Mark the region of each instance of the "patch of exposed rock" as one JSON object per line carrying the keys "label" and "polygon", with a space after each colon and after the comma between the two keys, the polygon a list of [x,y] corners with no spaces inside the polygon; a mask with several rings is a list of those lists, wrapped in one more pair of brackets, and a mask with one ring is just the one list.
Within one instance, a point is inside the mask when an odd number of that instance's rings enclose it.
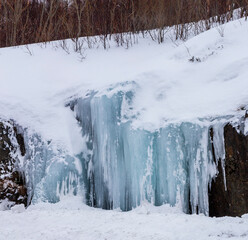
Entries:
{"label": "patch of exposed rock", "polygon": [[4,200],[8,200],[12,204],[22,204],[27,205],[27,190],[25,186],[25,181],[24,177],[18,168],[18,163],[25,154],[25,150],[24,141],[22,135],[18,131],[16,126],[14,126],[14,123],[9,121],[9,122],[2,121],[0,124],[0,202]]}
{"label": "patch of exposed rock", "polygon": [[215,216],[219,217],[224,216],[240,216],[248,212],[248,136],[246,136],[242,130],[242,123],[238,129],[229,124],[224,127],[225,151],[226,151],[225,166],[226,183],[227,189],[225,189],[223,172],[220,160],[218,163],[218,167],[219,173],[215,180],[213,181],[209,196],[209,204],[210,216]]}

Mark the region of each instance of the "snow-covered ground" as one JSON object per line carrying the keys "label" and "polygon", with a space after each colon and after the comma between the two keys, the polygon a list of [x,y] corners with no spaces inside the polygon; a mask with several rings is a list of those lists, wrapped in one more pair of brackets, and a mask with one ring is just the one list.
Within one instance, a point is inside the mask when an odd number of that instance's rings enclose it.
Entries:
{"label": "snow-covered ground", "polygon": [[188,215],[181,213],[177,208],[173,208],[168,206],[156,207],[146,204],[130,212],[108,211],[91,208],[83,205],[77,199],[73,202],[71,199],[54,205],[50,204],[40,204],[35,206],[31,206],[28,210],[24,211],[19,206],[19,210],[15,207],[12,211],[5,211],[0,213],[0,240],[57,240],[61,239],[66,240],[121,240],[125,239],[140,240],[195,240],[240,239],[248,239],[248,215],[245,215],[241,218],[232,218],[228,217],[220,218],[209,218],[204,216]]}
{"label": "snow-covered ground", "polygon": [[[139,43],[128,50],[112,46],[107,52],[101,48],[85,50],[86,59],[82,60],[80,55],[72,52],[68,54],[55,43],[47,44],[47,46],[33,45],[26,47],[0,49],[0,118],[9,119],[14,119],[21,125],[37,132],[45,139],[50,140],[72,152],[77,153],[78,148],[76,139],[80,137],[80,130],[70,109],[64,107],[69,98],[83,96],[90,90],[97,90],[101,93],[111,86],[124,82],[135,82],[138,87],[134,101],[134,110],[138,117],[133,123],[134,127],[156,129],[166,122],[195,121],[200,118],[208,118],[229,115],[238,115],[248,103],[248,22],[241,19],[201,34],[185,42],[174,42],[169,39],[162,45],[158,45],[150,40],[140,38]],[[185,215],[176,208],[171,208],[167,206],[157,207],[146,204],[130,212],[108,211],[90,208],[70,197],[68,201],[53,205],[49,204],[38,204],[30,207],[26,210],[16,207],[9,211],[0,211],[0,240],[6,240],[75,239],[97,240],[114,239],[191,239],[248,239],[248,215],[241,218],[210,218],[203,216]],[[194,63],[188,59],[197,59]]]}

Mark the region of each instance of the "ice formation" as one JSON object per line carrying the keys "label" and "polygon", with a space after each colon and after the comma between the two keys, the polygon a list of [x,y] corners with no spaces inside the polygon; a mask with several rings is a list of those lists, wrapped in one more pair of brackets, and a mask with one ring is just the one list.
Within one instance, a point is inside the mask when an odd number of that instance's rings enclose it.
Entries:
{"label": "ice formation", "polygon": [[82,138],[82,152],[75,156],[71,156],[63,149],[55,149],[52,142],[42,140],[38,134],[30,133],[27,129],[23,130],[26,149],[26,154],[20,167],[25,173],[29,196],[29,202],[45,201],[56,202],[64,195],[71,194],[75,195],[79,194],[83,195],[86,203],[91,206],[107,209],[119,208],[124,211],[130,210],[147,201],[157,206],[164,204],[180,205],[185,213],[203,213],[208,216],[208,192],[212,179],[217,175],[216,161],[221,161],[223,168],[225,159],[223,121],[206,121],[173,123],[165,122],[164,126],[154,131],[138,128],[134,128],[132,124],[139,113],[135,113],[133,103],[135,96],[135,90],[129,89],[118,89],[111,93],[102,94],[95,92],[91,92],[86,96],[71,100],[68,105],[74,113],[81,128]]}
{"label": "ice formation", "polygon": [[77,158],[73,156],[68,155],[67,152],[61,149],[55,149],[50,141],[46,142],[41,139],[40,136],[34,133],[30,134],[27,130],[24,133],[24,137],[26,149],[26,153],[23,166],[19,167],[23,170],[25,175],[29,198],[29,204],[31,201],[34,203],[42,201],[47,201],[53,203],[58,202],[63,195],[71,194],[75,195],[78,193],[80,184],[79,181],[81,172],[77,164]]}
{"label": "ice formation", "polygon": [[[83,165],[83,182],[85,189],[87,204],[105,209],[118,208],[127,211],[139,205],[144,201],[148,201],[156,205],[168,204],[173,205],[180,204],[184,212],[201,213],[208,215],[208,190],[212,180],[216,175],[216,167],[214,159],[219,160],[224,164],[224,140],[223,123],[219,122],[213,124],[182,122],[184,123],[168,123],[155,131],[133,128],[132,119],[136,117],[131,114],[133,110],[133,99],[136,94],[132,91],[118,91],[110,96],[97,94],[93,92],[84,98],[79,98],[70,104],[82,128],[82,133],[86,148],[78,157]],[[214,132],[213,140],[210,135],[212,128]]]}

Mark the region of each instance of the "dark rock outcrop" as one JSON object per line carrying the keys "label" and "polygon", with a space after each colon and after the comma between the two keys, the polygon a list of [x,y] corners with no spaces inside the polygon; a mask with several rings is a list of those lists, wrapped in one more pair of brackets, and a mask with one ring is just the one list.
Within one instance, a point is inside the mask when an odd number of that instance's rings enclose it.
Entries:
{"label": "dark rock outcrop", "polygon": [[209,196],[209,206],[210,216],[215,216],[219,217],[224,216],[240,216],[248,212],[248,136],[246,136],[240,131],[239,131],[231,125],[229,124],[224,127],[225,148],[226,154],[225,164],[226,182],[227,190],[225,190],[223,173],[220,160],[218,166],[219,173],[215,180],[213,181]]}
{"label": "dark rock outcrop", "polygon": [[25,156],[25,150],[24,141],[22,135],[18,133],[17,128],[10,122],[0,122],[0,201],[6,199],[14,204],[23,204],[27,205],[27,190],[25,186],[24,176],[22,174],[17,168],[18,156]]}

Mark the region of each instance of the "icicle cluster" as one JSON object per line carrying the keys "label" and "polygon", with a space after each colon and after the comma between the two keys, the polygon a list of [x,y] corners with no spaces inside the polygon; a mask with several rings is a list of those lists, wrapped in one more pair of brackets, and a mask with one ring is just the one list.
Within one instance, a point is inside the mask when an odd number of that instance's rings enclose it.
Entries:
{"label": "icicle cluster", "polygon": [[31,201],[34,203],[43,201],[47,201],[53,203],[58,202],[62,196],[69,194],[73,195],[77,195],[79,189],[80,183],[80,170],[77,168],[76,163],[77,159],[73,156],[68,155],[65,150],[59,149],[54,149],[52,142],[46,142],[42,140],[40,136],[34,133],[29,133],[28,131],[24,131],[24,137],[26,149],[26,153],[23,166],[19,166],[25,173],[29,199],[28,200],[29,204]]}
{"label": "icicle cluster", "polygon": [[[184,212],[201,213],[208,215],[208,193],[209,185],[217,172],[213,156],[213,148],[215,148],[215,158],[222,161],[224,167],[224,147],[223,124],[203,126],[187,122],[176,124],[168,124],[164,127],[153,132],[132,128],[132,119],[128,119],[127,113],[132,107],[132,100],[134,93],[130,91],[124,92],[120,91],[111,97],[90,95],[86,98],[78,99],[72,106],[80,123],[87,148],[79,157],[82,163],[87,204],[105,209],[118,208],[126,211],[138,206],[144,201],[148,201],[156,205],[168,204],[173,205],[180,204]],[[213,141],[211,140],[210,131],[212,127],[215,133]]]}
{"label": "icicle cluster", "polygon": [[[63,195],[70,194],[76,195],[81,194],[85,196],[85,201],[88,205],[106,209],[120,208],[125,211],[130,210],[146,201],[150,202],[155,205],[169,204],[173,206],[180,205],[185,213],[203,213],[208,216],[208,192],[212,179],[217,175],[216,161],[221,161],[223,169],[225,157],[223,123],[205,124],[185,122],[181,123],[168,124],[155,131],[149,131],[142,129],[136,129],[132,128],[132,122],[135,117],[132,112],[135,93],[131,90],[124,91],[120,90],[111,95],[98,95],[94,92],[86,97],[72,101],[70,105],[82,129],[82,152],[76,156],[71,156],[62,150],[54,150],[52,143],[43,141],[37,134],[30,134],[27,130],[23,131],[25,142],[26,154],[21,167],[25,173],[30,202],[44,201],[57,202]],[[212,137],[210,131],[214,132]]]}

